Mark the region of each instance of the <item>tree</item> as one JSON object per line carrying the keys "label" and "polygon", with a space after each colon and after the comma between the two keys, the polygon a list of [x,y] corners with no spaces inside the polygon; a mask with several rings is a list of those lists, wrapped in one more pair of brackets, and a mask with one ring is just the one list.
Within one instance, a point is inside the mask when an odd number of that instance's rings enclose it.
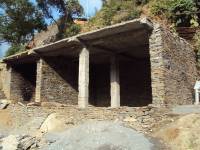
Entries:
{"label": "tree", "polygon": [[[39,7],[43,12],[46,17],[50,19],[57,25],[58,29],[58,31],[57,38],[60,39],[64,37],[67,27],[71,25],[73,22],[73,16],[79,16],[83,13],[83,9],[81,5],[79,4],[78,0],[37,0],[38,5]],[[59,15],[59,19],[57,21],[53,16],[52,8],[56,9],[58,11]]]}
{"label": "tree", "polygon": [[4,10],[1,12],[0,17],[0,38],[1,42],[4,41],[11,43],[11,45],[16,45],[25,44],[25,43],[33,38],[36,31],[38,31],[46,29],[46,26],[45,21],[43,15],[32,3],[27,0],[0,0],[0,9]]}

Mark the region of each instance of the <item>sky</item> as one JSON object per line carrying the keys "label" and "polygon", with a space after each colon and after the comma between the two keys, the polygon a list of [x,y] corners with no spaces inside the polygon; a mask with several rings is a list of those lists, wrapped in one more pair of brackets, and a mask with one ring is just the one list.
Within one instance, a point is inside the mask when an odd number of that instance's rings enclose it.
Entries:
{"label": "sky", "polygon": [[[84,17],[89,18],[95,15],[96,12],[101,9],[102,4],[102,0],[79,0],[80,4],[83,6],[84,10]],[[6,51],[9,47],[9,44],[5,43],[1,45],[0,46],[0,57],[3,57]],[[54,9],[53,14],[55,18],[59,18],[57,17],[57,13]],[[34,3],[35,3],[35,0],[30,0]],[[47,20],[47,23],[50,23],[50,20]]]}

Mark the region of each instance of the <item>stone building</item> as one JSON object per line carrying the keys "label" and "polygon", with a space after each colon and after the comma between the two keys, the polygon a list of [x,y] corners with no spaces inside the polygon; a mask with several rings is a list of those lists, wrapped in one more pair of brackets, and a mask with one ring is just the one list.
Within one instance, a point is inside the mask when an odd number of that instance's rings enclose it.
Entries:
{"label": "stone building", "polygon": [[158,105],[173,104],[191,104],[193,101],[193,87],[197,77],[197,73],[195,55],[192,47],[186,41],[167,30],[145,18],[146,19],[138,19],[103,28],[98,30],[82,34],[69,38],[65,39],[8,57],[2,60],[1,71],[1,77],[0,86],[6,97],[13,101],[17,101],[28,102],[33,101],[38,102],[51,101],[75,105],[79,105],[79,107],[84,108],[89,104],[100,107],[139,106],[144,106],[150,104]]}

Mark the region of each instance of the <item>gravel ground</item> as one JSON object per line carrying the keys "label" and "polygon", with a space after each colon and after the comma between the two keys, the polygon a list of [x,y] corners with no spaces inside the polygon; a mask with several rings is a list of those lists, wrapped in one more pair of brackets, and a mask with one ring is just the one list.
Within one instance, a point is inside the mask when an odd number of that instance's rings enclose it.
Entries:
{"label": "gravel ground", "polygon": [[145,137],[142,133],[138,133],[138,132],[132,129],[124,127],[123,124],[104,121],[99,121],[97,122],[91,121],[73,128],[69,129],[66,131],[62,133],[58,134],[50,134],[46,135],[47,140],[52,142],[54,141],[55,142],[51,144],[44,148],[42,149],[45,150],[65,150],[63,149],[72,150],[80,149],[83,150],[149,150],[153,149],[154,145],[154,144],[150,142],[148,138]]}
{"label": "gravel ground", "polygon": [[200,106],[192,105],[180,105],[182,106],[177,106],[173,107],[172,112],[175,114],[182,114],[180,115],[185,114],[196,113],[200,113]]}

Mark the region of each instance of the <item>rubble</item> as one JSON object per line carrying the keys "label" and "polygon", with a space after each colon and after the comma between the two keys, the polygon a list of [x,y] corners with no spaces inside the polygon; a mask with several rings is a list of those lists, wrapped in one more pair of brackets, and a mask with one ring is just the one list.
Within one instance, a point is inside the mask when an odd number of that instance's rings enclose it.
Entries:
{"label": "rubble", "polygon": [[7,107],[10,103],[11,102],[5,99],[1,99],[3,100],[0,100],[0,111],[2,109],[6,109]]}
{"label": "rubble", "polygon": [[35,137],[32,137],[28,135],[10,135],[2,139],[2,143],[0,145],[1,148],[0,149],[5,150],[26,150],[30,149],[33,145],[36,146],[37,146],[37,141]]}

